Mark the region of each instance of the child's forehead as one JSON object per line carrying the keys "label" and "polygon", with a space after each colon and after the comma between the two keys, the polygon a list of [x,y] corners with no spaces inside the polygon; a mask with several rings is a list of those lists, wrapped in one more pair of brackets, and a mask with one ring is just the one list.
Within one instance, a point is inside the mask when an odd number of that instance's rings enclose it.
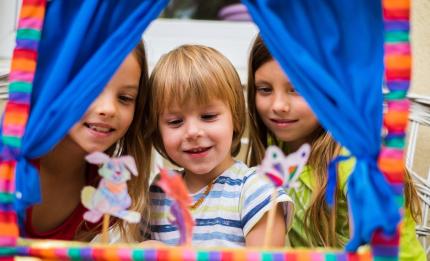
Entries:
{"label": "child's forehead", "polygon": [[227,106],[226,102],[218,98],[215,98],[208,101],[202,102],[204,101],[198,101],[195,99],[185,102],[172,101],[171,103],[166,105],[163,110],[162,113],[173,114],[181,113],[187,111],[187,112],[194,111],[202,111],[214,109],[217,109],[224,106]]}

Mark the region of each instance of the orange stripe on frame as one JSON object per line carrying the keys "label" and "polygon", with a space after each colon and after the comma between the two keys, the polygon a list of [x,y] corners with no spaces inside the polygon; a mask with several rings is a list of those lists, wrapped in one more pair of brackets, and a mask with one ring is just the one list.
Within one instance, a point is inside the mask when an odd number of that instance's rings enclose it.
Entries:
{"label": "orange stripe on frame", "polygon": [[19,232],[18,231],[18,226],[17,228],[16,224],[4,223],[0,223],[0,226],[1,236],[18,236]]}
{"label": "orange stripe on frame", "polygon": [[384,124],[390,126],[400,126],[398,125],[406,126],[408,121],[408,112],[390,111],[386,113],[384,117]]}
{"label": "orange stripe on frame", "polygon": [[27,121],[28,117],[28,115],[19,112],[17,113],[13,112],[9,112],[4,115],[4,124],[21,125],[25,125]]}
{"label": "orange stripe on frame", "polygon": [[384,8],[391,9],[409,9],[410,7],[410,0],[383,0],[383,4]]}
{"label": "orange stripe on frame", "polygon": [[403,182],[404,176],[404,165],[403,161],[399,160],[394,160],[386,158],[387,159],[382,159],[378,160],[378,165],[383,173],[389,179],[390,183],[394,183]]}
{"label": "orange stripe on frame", "polygon": [[391,68],[404,68],[411,67],[411,56],[409,55],[389,55],[385,57],[385,63],[386,67]]}
{"label": "orange stripe on frame", "polygon": [[14,164],[8,164],[4,162],[0,163],[0,180],[12,180],[14,177]]}
{"label": "orange stripe on frame", "polygon": [[20,15],[21,19],[24,18],[30,17],[35,18],[42,20],[44,19],[45,11],[45,7],[41,6],[31,5],[24,5],[21,10],[21,14]]}
{"label": "orange stripe on frame", "polygon": [[17,71],[34,72],[36,68],[36,60],[22,59],[14,57],[12,61],[11,67],[11,71]]}

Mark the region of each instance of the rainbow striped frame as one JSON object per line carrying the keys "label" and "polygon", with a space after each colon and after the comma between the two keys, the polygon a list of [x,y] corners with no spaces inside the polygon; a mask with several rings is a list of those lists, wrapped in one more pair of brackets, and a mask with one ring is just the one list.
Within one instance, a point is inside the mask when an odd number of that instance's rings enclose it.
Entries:
{"label": "rainbow striped frame", "polygon": [[[31,89],[36,66],[38,43],[40,39],[45,11],[46,0],[23,0],[18,29],[16,45],[13,55],[10,77],[9,96],[4,115],[2,141],[7,150],[1,156],[0,169],[0,258],[13,258],[13,256],[31,256],[45,259],[88,260],[96,259],[103,260],[136,260],[140,259],[157,260],[173,259],[180,260],[353,260],[398,260],[399,235],[387,240],[380,232],[376,232],[372,240],[372,249],[365,249],[356,253],[349,253],[327,249],[275,249],[271,250],[247,248],[237,249],[216,249],[210,250],[175,247],[151,248],[141,248],[131,245],[106,246],[46,240],[41,241],[20,239],[16,214],[13,210],[15,161],[11,156],[19,150],[29,114]],[[388,108],[384,117],[384,126],[387,131],[379,160],[379,166],[397,194],[398,205],[403,207],[403,182],[404,176],[403,152],[405,132],[407,126],[409,105],[406,96],[410,81],[411,65],[411,54],[409,42],[409,22],[410,0],[383,0],[385,31],[385,77],[389,92],[385,97]]]}
{"label": "rainbow striped frame", "polygon": [[6,104],[2,126],[2,134],[1,138],[3,147],[0,164],[0,245],[15,245],[19,234],[16,214],[13,210],[13,202],[15,195],[15,182],[14,178],[16,161],[14,157],[19,151],[24,133],[29,114],[32,84],[36,68],[37,53],[45,12],[46,0],[24,0],[22,5],[16,39],[16,46],[14,50],[12,59],[11,70],[9,77],[9,98]]}
{"label": "rainbow striped frame", "polygon": [[[409,109],[409,102],[406,97],[410,85],[411,73],[411,53],[409,40],[410,22],[409,24],[410,4],[410,0],[383,0],[383,4],[385,35],[385,80],[388,91],[384,98],[387,105],[387,109],[384,116],[384,127],[386,131],[378,162],[380,168],[396,195],[396,201],[402,210],[404,206],[404,177],[405,173],[404,162],[404,154],[405,132],[407,128]],[[379,231],[376,231],[372,240],[372,249],[375,256],[379,256],[385,260],[397,260],[399,251],[400,231],[400,225],[394,238],[388,239]]]}

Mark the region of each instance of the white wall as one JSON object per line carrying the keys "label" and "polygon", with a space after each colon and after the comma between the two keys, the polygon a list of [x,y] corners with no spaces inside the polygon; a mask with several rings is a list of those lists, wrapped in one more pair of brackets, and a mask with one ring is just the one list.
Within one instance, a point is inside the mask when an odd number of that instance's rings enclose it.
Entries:
{"label": "white wall", "polygon": [[19,6],[20,1],[16,0],[0,0],[0,59],[10,59],[12,51],[14,46],[15,38],[15,29],[17,25],[17,17]]}
{"label": "white wall", "polygon": [[151,23],[149,27],[145,32],[143,37],[146,45],[149,66],[151,70],[162,54],[167,52],[182,44],[203,44],[215,48],[227,57],[237,69],[242,81],[246,81],[247,59],[251,43],[257,33],[257,27],[251,22],[235,22],[213,21],[191,20],[163,19],[158,19]]}

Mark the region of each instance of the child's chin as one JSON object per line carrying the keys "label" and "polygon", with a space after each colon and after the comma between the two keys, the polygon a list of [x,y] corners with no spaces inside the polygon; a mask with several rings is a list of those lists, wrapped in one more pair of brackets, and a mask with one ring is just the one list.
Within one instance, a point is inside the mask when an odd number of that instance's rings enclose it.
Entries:
{"label": "child's chin", "polygon": [[212,169],[210,168],[205,167],[203,168],[191,168],[187,169],[187,170],[195,175],[204,175],[210,172],[211,172]]}

